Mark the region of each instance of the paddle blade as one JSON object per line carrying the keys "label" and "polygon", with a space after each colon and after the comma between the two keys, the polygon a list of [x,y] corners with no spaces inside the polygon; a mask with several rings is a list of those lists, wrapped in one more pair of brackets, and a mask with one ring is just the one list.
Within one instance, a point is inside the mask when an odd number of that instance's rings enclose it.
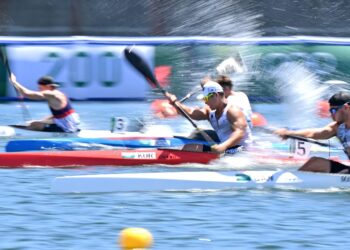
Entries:
{"label": "paddle blade", "polygon": [[124,54],[129,63],[145,77],[150,83],[155,85],[155,87],[161,88],[152,71],[149,66],[144,59],[143,59],[130,48],[126,48],[125,50],[124,48]]}
{"label": "paddle blade", "polygon": [[267,121],[263,115],[259,113],[255,112],[253,112],[251,119],[252,119],[252,123],[254,127],[260,127],[267,126]]}
{"label": "paddle blade", "polygon": [[234,57],[230,57],[220,63],[216,68],[216,70],[217,74],[222,75],[228,75],[232,73],[242,73],[246,71],[244,66],[241,60],[233,58]]}
{"label": "paddle blade", "polygon": [[162,87],[167,87],[169,84],[169,78],[171,75],[172,67],[168,65],[162,65],[155,67],[154,73],[155,71],[155,76],[158,81]]}
{"label": "paddle blade", "polygon": [[5,67],[8,74],[9,75],[11,75],[11,72],[9,64],[7,58],[5,50],[4,52],[4,47],[1,47],[0,50],[0,58]]}
{"label": "paddle blade", "polygon": [[176,109],[173,105],[170,104],[168,100],[164,100],[158,99],[151,103],[151,108],[156,117],[161,118],[173,118],[177,116],[178,114],[177,110]]}
{"label": "paddle blade", "polygon": [[324,101],[322,100],[317,103],[317,112],[318,116],[323,118],[330,117],[330,111],[329,113],[330,106],[328,102],[329,101]]}

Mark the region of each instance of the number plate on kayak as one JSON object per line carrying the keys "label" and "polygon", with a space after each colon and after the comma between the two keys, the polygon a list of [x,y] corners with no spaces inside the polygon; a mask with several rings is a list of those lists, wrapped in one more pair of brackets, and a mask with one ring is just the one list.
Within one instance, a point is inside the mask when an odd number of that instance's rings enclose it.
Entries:
{"label": "number plate on kayak", "polygon": [[156,153],[154,152],[122,152],[121,155],[122,158],[133,159],[156,159]]}

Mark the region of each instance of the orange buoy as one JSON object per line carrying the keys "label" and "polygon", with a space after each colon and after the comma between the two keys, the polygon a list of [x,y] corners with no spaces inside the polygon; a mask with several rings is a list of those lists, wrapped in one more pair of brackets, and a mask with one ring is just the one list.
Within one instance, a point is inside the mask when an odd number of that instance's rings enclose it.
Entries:
{"label": "orange buoy", "polygon": [[317,110],[317,114],[321,117],[323,118],[330,117],[330,115],[329,111],[330,107],[328,101],[319,101],[317,105],[318,105]]}
{"label": "orange buoy", "polygon": [[259,113],[255,112],[253,112],[252,116],[251,120],[252,118],[252,123],[254,127],[260,127],[265,126],[267,125],[267,121],[263,115]]}
{"label": "orange buoy", "polygon": [[160,118],[169,118],[176,117],[178,114],[176,108],[170,104],[168,100],[164,100],[158,99],[151,103],[151,108],[155,115]]}
{"label": "orange buoy", "polygon": [[151,233],[146,229],[142,228],[126,228],[120,232],[119,239],[119,243],[120,247],[124,250],[141,249],[145,249],[150,247],[153,243],[153,237]]}

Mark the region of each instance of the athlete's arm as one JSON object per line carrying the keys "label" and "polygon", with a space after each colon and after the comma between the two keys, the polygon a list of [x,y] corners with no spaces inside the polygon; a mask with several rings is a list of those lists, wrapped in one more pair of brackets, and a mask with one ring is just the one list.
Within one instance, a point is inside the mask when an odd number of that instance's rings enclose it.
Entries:
{"label": "athlete's arm", "polygon": [[336,132],[339,125],[335,121],[330,123],[324,127],[320,128],[311,128],[309,129],[295,130],[279,129],[275,131],[273,132],[278,135],[284,139],[287,139],[289,135],[290,136],[299,136],[316,139],[328,139],[336,135]]}
{"label": "athlete's arm", "polygon": [[175,95],[168,93],[166,93],[166,95],[172,105],[175,107],[177,106],[184,110],[187,115],[189,115],[189,117],[195,120],[204,120],[208,119],[209,113],[209,107],[206,106],[202,108],[196,107],[197,108],[192,108],[187,106],[183,104],[178,101]]}
{"label": "athlete's arm", "polygon": [[15,75],[11,73],[10,80],[14,86],[19,92],[19,93],[25,97],[29,98],[30,99],[37,100],[41,100],[45,99],[44,95],[41,92],[37,91],[33,91],[28,89],[19,83],[16,79]]}

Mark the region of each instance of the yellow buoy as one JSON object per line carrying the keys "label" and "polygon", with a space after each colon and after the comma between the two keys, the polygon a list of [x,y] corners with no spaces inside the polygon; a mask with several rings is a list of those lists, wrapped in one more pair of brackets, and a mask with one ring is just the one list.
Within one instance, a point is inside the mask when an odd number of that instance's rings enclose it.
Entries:
{"label": "yellow buoy", "polygon": [[148,248],[152,245],[153,241],[153,238],[151,233],[147,230],[143,228],[126,228],[120,232],[119,242],[120,246],[123,250],[138,249],[143,249]]}

